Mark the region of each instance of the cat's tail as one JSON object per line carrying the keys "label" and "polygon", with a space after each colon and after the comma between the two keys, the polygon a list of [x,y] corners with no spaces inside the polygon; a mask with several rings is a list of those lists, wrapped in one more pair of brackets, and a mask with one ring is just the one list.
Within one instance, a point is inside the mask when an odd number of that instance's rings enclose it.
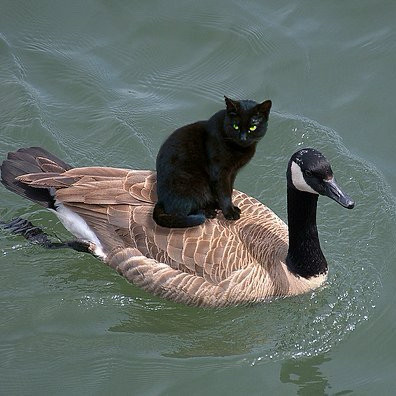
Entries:
{"label": "cat's tail", "polygon": [[157,224],[163,227],[170,228],[183,228],[192,227],[200,225],[204,223],[206,219],[205,215],[203,213],[190,215],[177,215],[169,214],[165,213],[163,206],[157,203],[155,206],[153,213],[153,218]]}

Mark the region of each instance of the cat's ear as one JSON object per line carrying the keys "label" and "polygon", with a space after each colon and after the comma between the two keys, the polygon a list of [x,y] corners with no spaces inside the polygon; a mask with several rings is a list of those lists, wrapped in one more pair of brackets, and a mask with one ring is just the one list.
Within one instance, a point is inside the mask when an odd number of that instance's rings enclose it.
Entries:
{"label": "cat's ear", "polygon": [[272,104],[271,100],[267,100],[258,105],[257,106],[259,114],[263,115],[266,118],[268,118]]}
{"label": "cat's ear", "polygon": [[225,96],[224,95],[227,111],[229,113],[237,113],[239,109],[239,102],[235,101],[232,100]]}

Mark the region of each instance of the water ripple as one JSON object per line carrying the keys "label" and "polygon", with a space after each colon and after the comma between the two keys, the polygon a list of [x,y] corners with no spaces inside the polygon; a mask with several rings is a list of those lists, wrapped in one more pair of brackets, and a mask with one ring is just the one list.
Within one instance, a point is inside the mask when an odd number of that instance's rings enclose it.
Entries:
{"label": "water ripple", "polygon": [[[9,391],[17,391],[20,378],[30,378],[28,386],[38,386],[43,371],[57,379],[45,392],[78,389],[80,393],[104,393],[102,385],[112,376],[121,381],[133,372],[146,385],[151,383],[150,368],[163,380],[159,388],[167,390],[175,368],[183,374],[232,367],[258,365],[287,358],[317,356],[332,349],[367,322],[372,321],[396,252],[395,205],[390,189],[379,172],[347,150],[337,132],[308,119],[274,110],[271,116],[269,131],[249,166],[238,177],[236,186],[266,203],[285,220],[286,210],[284,173],[290,153],[303,146],[316,146],[330,159],[339,181],[357,202],[356,209],[345,213],[333,203],[320,199],[318,222],[322,246],[329,261],[330,273],[327,285],[310,294],[288,299],[276,299],[260,306],[209,310],[186,307],[159,299],[136,288],[98,261],[73,252],[49,252],[22,242],[16,237],[1,233],[2,317],[1,369],[7,370]],[[51,19],[37,13],[34,6],[8,7],[2,16],[15,25],[14,34],[0,33],[1,132],[0,155],[24,145],[42,145],[74,165],[106,165],[153,169],[156,152],[162,140],[176,127],[209,116],[224,106],[222,96],[262,100],[273,91],[277,97],[277,79],[285,75],[306,77],[310,66],[309,55],[288,24],[296,5],[280,6],[273,19],[268,20],[262,3],[232,2],[239,12],[223,10],[213,2],[213,9],[205,10],[197,3],[191,2],[175,14],[175,6],[151,12],[151,4],[142,2],[132,10],[124,3],[95,2],[91,14],[77,13],[68,16],[75,29],[62,22],[63,12],[72,6],[65,3]],[[65,239],[69,236],[50,214],[2,189],[0,195],[2,202],[1,215],[6,218],[23,214]],[[367,53],[391,52],[392,33],[388,28],[343,43],[344,49],[366,48]],[[107,21],[117,14],[117,23],[102,25],[96,22],[96,12]],[[343,100],[348,103],[361,93],[356,86]],[[76,377],[75,367],[93,367]],[[298,19],[301,24],[296,29],[307,30],[307,19]],[[382,334],[385,341],[392,336],[391,330]],[[287,74],[288,67],[298,72]],[[281,67],[285,73],[273,73]]]}

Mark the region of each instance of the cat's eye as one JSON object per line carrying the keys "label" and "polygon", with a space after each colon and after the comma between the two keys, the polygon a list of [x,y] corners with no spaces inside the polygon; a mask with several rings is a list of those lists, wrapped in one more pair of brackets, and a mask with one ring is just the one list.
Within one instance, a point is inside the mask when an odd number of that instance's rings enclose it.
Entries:
{"label": "cat's eye", "polygon": [[253,132],[254,131],[258,128],[257,127],[256,125],[251,125],[253,126],[250,126],[249,130]]}
{"label": "cat's eye", "polygon": [[239,128],[238,124],[234,123],[233,126],[233,127],[235,130],[239,130]]}

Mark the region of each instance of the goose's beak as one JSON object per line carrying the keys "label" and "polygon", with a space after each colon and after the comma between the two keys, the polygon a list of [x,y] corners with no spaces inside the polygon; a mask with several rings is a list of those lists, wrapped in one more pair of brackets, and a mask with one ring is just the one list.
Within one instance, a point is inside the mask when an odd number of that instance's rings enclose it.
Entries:
{"label": "goose's beak", "polygon": [[339,188],[335,181],[334,176],[332,179],[326,180],[324,182],[324,188],[323,195],[325,195],[334,200],[341,205],[346,208],[351,209],[353,208],[355,204],[353,200]]}

